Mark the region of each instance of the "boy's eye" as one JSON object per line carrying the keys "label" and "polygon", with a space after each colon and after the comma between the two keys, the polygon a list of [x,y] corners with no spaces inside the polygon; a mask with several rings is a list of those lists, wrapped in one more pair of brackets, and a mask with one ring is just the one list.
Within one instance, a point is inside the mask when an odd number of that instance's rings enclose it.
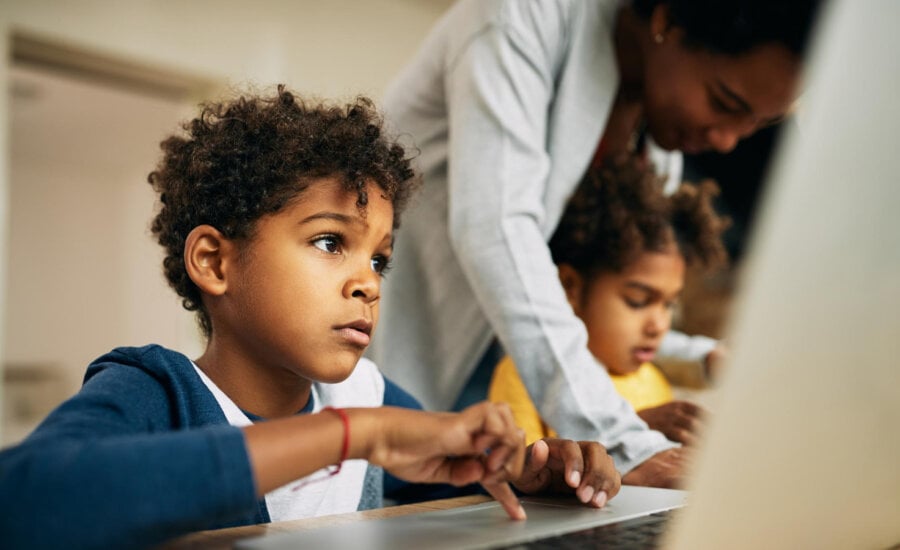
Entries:
{"label": "boy's eye", "polygon": [[372,270],[380,275],[384,275],[390,268],[390,259],[384,256],[379,255],[372,258],[371,262]]}
{"label": "boy's eye", "polygon": [[315,247],[328,253],[335,254],[340,251],[340,240],[337,236],[331,235],[327,235],[315,239],[312,243]]}

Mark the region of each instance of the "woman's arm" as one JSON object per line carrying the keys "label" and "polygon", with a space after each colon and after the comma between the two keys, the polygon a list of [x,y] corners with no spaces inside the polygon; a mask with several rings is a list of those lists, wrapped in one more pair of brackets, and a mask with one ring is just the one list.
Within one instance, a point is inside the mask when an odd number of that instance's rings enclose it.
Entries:
{"label": "woman's arm", "polygon": [[[621,471],[627,471],[654,454],[672,446],[660,433],[651,431],[616,392],[609,379],[588,350],[586,332],[565,299],[546,241],[552,230],[544,203],[551,160],[547,150],[549,113],[554,98],[557,75],[553,69],[559,47],[565,47],[567,37],[542,35],[542,30],[565,28],[559,21],[543,20],[531,36],[516,28],[498,24],[484,31],[453,60],[446,75],[446,92],[450,121],[449,177],[450,195],[449,226],[452,245],[469,283],[505,349],[513,356],[524,382],[544,419],[564,436],[604,443]],[[526,10],[532,3],[506,3]]]}

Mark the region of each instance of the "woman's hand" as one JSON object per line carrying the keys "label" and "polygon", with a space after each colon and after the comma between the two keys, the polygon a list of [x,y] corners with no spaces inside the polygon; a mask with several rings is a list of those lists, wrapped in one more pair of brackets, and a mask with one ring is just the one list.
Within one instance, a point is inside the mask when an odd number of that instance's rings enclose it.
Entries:
{"label": "woman's hand", "polygon": [[650,428],[661,432],[670,440],[678,442],[688,446],[694,445],[701,430],[706,411],[698,405],[684,401],[673,401],[656,407],[640,410],[637,414],[647,423]]}
{"label": "woman's hand", "polygon": [[618,493],[621,483],[620,475],[616,470],[613,462],[602,445],[595,442],[545,438],[536,442],[529,447],[522,475],[512,483],[516,488],[525,493],[574,493],[581,502],[599,508],[604,506],[606,502]]}
{"label": "woman's hand", "polygon": [[622,477],[622,484],[653,487],[672,488],[679,488],[683,483],[688,455],[684,448],[674,448],[655,454]]}

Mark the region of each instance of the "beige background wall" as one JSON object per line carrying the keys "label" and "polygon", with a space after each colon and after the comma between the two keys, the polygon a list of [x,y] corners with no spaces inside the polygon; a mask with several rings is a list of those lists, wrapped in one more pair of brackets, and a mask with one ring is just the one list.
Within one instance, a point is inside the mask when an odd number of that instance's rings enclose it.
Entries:
{"label": "beige background wall", "polygon": [[[202,348],[191,317],[163,282],[159,268],[160,252],[146,230],[154,199],[145,177],[157,158],[157,142],[193,112],[197,98],[179,101],[101,85],[7,63],[0,64],[0,108],[0,134],[0,331],[0,369],[6,370],[0,445],[19,440],[53,404],[76,390],[87,362],[115,345],[157,342],[194,354]],[[344,100],[362,92],[377,99],[390,79],[402,67],[451,0],[340,0],[143,2],[2,0],[0,11],[0,53],[9,52],[12,33],[31,36],[141,66],[190,75],[228,88],[263,87],[282,82],[303,93]]]}
{"label": "beige background wall", "polygon": [[362,92],[378,95],[390,78],[410,56],[434,21],[450,4],[450,0],[264,0],[253,2],[242,0],[143,1],[85,0],[70,2],[63,0],[3,0],[1,10],[6,26],[67,41],[85,47],[146,63],[152,63],[240,83],[248,81],[269,83],[281,81],[306,91],[331,96],[341,96]]}

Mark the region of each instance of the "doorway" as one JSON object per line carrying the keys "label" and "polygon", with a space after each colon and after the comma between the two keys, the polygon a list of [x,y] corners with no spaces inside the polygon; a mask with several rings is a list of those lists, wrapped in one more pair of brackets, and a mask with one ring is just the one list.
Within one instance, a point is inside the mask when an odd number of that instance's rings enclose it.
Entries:
{"label": "doorway", "polygon": [[196,356],[202,343],[191,313],[182,310],[178,297],[166,286],[161,267],[162,252],[149,233],[149,221],[155,209],[154,194],[146,179],[158,159],[158,143],[194,113],[198,100],[217,90],[215,83],[58,44],[30,36],[13,35],[10,80],[9,228],[5,341],[3,364],[3,421],[0,446],[11,445],[27,435],[52,408],[78,390],[87,363],[116,346],[158,343]]}

